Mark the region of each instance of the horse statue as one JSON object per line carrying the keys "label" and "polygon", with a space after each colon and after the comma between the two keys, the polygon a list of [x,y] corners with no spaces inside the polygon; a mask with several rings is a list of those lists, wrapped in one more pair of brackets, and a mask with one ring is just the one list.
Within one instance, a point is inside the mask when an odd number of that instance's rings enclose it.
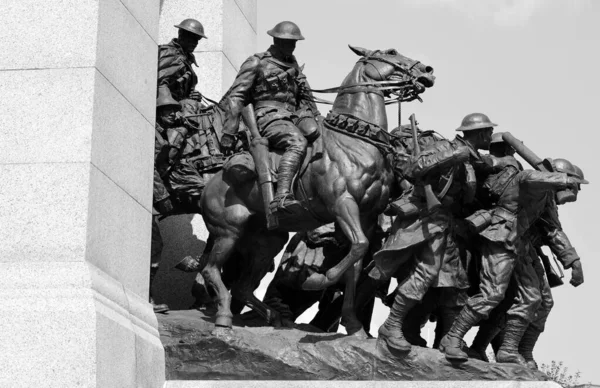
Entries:
{"label": "horse statue", "polygon": [[[275,257],[287,242],[290,232],[309,230],[328,223],[336,222],[350,242],[349,254],[325,273],[311,273],[302,284],[303,288],[309,290],[325,289],[345,277],[344,303],[342,313],[347,333],[367,338],[355,312],[354,305],[356,282],[362,268],[362,259],[369,246],[369,239],[377,222],[377,217],[386,207],[392,194],[397,190],[390,155],[391,150],[385,106],[387,98],[393,93],[399,102],[413,100],[434,84],[433,68],[399,54],[395,49],[371,50],[350,46],[351,50],[361,57],[339,87],[332,109],[324,120],[319,120],[321,134],[308,148],[306,157],[294,183],[295,196],[305,207],[305,212],[280,221],[278,229],[267,230],[262,197],[253,165],[245,172],[240,168],[223,169],[215,174],[207,183],[200,200],[201,213],[210,235],[210,252],[203,256],[198,268],[204,278],[217,294],[216,327],[232,328],[231,298],[242,301],[275,326],[281,323],[278,313],[254,296],[253,292],[260,280],[273,265]],[[221,277],[221,270],[232,256],[237,256],[236,261],[242,275],[229,292]],[[277,158],[276,152],[271,152],[271,157]]]}

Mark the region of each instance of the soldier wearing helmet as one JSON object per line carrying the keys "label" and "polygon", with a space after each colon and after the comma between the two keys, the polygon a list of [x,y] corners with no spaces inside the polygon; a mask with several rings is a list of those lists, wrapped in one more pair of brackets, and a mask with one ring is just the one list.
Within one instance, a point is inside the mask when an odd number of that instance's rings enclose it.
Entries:
{"label": "soldier wearing helmet", "polygon": [[272,212],[299,207],[299,202],[294,199],[291,189],[292,180],[299,168],[305,155],[308,141],[318,136],[316,118],[319,114],[305,77],[293,54],[297,41],[304,39],[297,24],[287,21],[283,21],[267,32],[273,39],[273,44],[267,51],[250,56],[242,65],[235,80],[221,102],[226,112],[223,134],[221,141],[222,149],[229,152],[235,143],[235,135],[238,129],[240,113],[246,104],[253,103],[258,127],[260,134],[268,139],[270,147],[284,151],[278,168],[277,191],[270,207]]}
{"label": "soldier wearing helmet", "polygon": [[[441,341],[440,349],[445,352],[446,358],[453,361],[465,361],[469,358],[462,348],[462,339],[469,329],[489,316],[493,309],[497,307],[504,298],[512,276],[518,302],[511,306],[507,312],[505,336],[496,357],[497,361],[526,365],[526,360],[519,353],[519,345],[528,327],[536,318],[536,313],[543,303],[542,285],[528,251],[535,226],[549,208],[556,206],[554,200],[557,192],[578,186],[581,180],[564,172],[519,171],[518,167],[507,163],[499,173],[489,176],[483,186],[486,191],[489,202],[493,203],[491,210],[480,210],[468,219],[479,232],[482,257],[480,276],[480,291],[469,299],[448,333]],[[571,264],[571,258],[563,263],[567,269]],[[475,343],[473,348],[480,348],[481,343]],[[484,342],[485,337],[478,340]],[[561,244],[554,241],[550,243]]]}
{"label": "soldier wearing helmet", "polygon": [[177,101],[187,98],[195,99],[199,101],[202,97],[200,93],[194,89],[199,81],[191,64],[198,66],[193,53],[198,44],[199,40],[206,37],[202,24],[198,21],[194,19],[186,19],[174,27],[178,28],[178,38],[174,38],[169,43],[159,46],[158,57],[158,86],[159,90],[164,88],[168,90],[173,98]]}
{"label": "soldier wearing helmet", "polygon": [[[368,275],[376,280],[383,282],[394,276],[399,275],[398,268],[410,260],[416,260],[409,275],[399,282],[388,318],[380,328],[378,340],[397,351],[410,351],[411,345],[405,337],[404,331],[411,332],[416,328],[405,327],[410,311],[421,302],[430,288],[438,288],[436,292],[431,293],[449,314],[459,313],[466,298],[467,278],[453,226],[473,204],[475,194],[476,174],[480,176],[493,172],[495,168],[491,157],[479,154],[478,150],[489,148],[494,125],[485,114],[475,113],[466,116],[458,130],[463,132],[464,136],[458,136],[453,140],[439,140],[421,150],[420,155],[402,159],[396,166],[399,174],[415,186],[391,206],[398,214],[393,227],[394,233],[385,243],[382,249],[374,255],[375,268]],[[441,203],[438,209],[431,211],[426,207],[424,183],[429,183]],[[450,324],[445,325],[449,330]]]}

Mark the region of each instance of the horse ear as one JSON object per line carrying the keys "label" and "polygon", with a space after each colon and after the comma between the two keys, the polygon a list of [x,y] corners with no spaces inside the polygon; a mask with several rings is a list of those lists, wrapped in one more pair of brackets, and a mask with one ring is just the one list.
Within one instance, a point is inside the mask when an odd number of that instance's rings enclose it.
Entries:
{"label": "horse ear", "polygon": [[351,50],[356,54],[359,56],[367,56],[371,51],[364,48],[352,46],[353,45],[348,45]]}

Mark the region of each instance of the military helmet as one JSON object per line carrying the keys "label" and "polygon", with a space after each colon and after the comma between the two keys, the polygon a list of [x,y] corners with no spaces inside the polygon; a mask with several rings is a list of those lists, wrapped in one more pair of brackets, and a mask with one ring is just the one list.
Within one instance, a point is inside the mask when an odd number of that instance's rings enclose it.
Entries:
{"label": "military helmet", "polygon": [[492,128],[498,125],[491,122],[487,115],[480,113],[471,113],[463,118],[462,122],[460,127],[455,130],[458,131],[467,131],[488,128]]}
{"label": "military helmet", "polygon": [[305,38],[303,37],[299,28],[295,23],[288,21],[284,21],[279,23],[271,30],[267,31],[267,34],[273,37],[282,39],[299,40],[304,40]]}
{"label": "military helmet", "polygon": [[173,99],[170,93],[171,92],[163,92],[159,91],[159,96],[158,96],[156,105],[157,109],[164,106],[175,106],[179,108],[181,107],[180,103]]}
{"label": "military helmet", "polygon": [[207,38],[205,34],[204,33],[204,28],[202,24],[198,21],[190,18],[191,19],[186,19],[177,25],[173,25],[177,28],[185,30],[194,34],[202,38]]}
{"label": "military helmet", "polygon": [[586,184],[589,183],[584,177],[584,174],[580,167],[576,166],[578,165],[573,165],[574,171],[576,172],[576,176],[582,180],[582,183]]}
{"label": "military helmet", "polygon": [[500,143],[504,143],[504,141],[502,137],[503,132],[492,133],[492,139],[490,144]]}

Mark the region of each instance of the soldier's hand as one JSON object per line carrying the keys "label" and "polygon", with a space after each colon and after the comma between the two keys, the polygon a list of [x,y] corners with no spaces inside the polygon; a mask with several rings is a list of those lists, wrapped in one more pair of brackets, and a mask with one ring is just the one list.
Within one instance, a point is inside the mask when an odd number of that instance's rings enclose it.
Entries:
{"label": "soldier's hand", "polygon": [[190,93],[189,98],[192,99],[193,99],[197,101],[201,101],[202,99],[202,94],[196,90],[194,90]]}
{"label": "soldier's hand", "polygon": [[572,272],[571,273],[571,278],[570,283],[575,287],[579,286],[580,285],[584,282],[583,272],[581,262],[580,260],[576,260],[573,264],[571,268]]}
{"label": "soldier's hand", "polygon": [[220,143],[221,145],[221,152],[224,154],[228,154],[233,153],[236,142],[236,136],[231,134],[225,133],[223,133],[221,139]]}
{"label": "soldier's hand", "polygon": [[568,176],[567,179],[567,187],[575,189],[577,189],[582,182],[579,178],[570,176]]}

